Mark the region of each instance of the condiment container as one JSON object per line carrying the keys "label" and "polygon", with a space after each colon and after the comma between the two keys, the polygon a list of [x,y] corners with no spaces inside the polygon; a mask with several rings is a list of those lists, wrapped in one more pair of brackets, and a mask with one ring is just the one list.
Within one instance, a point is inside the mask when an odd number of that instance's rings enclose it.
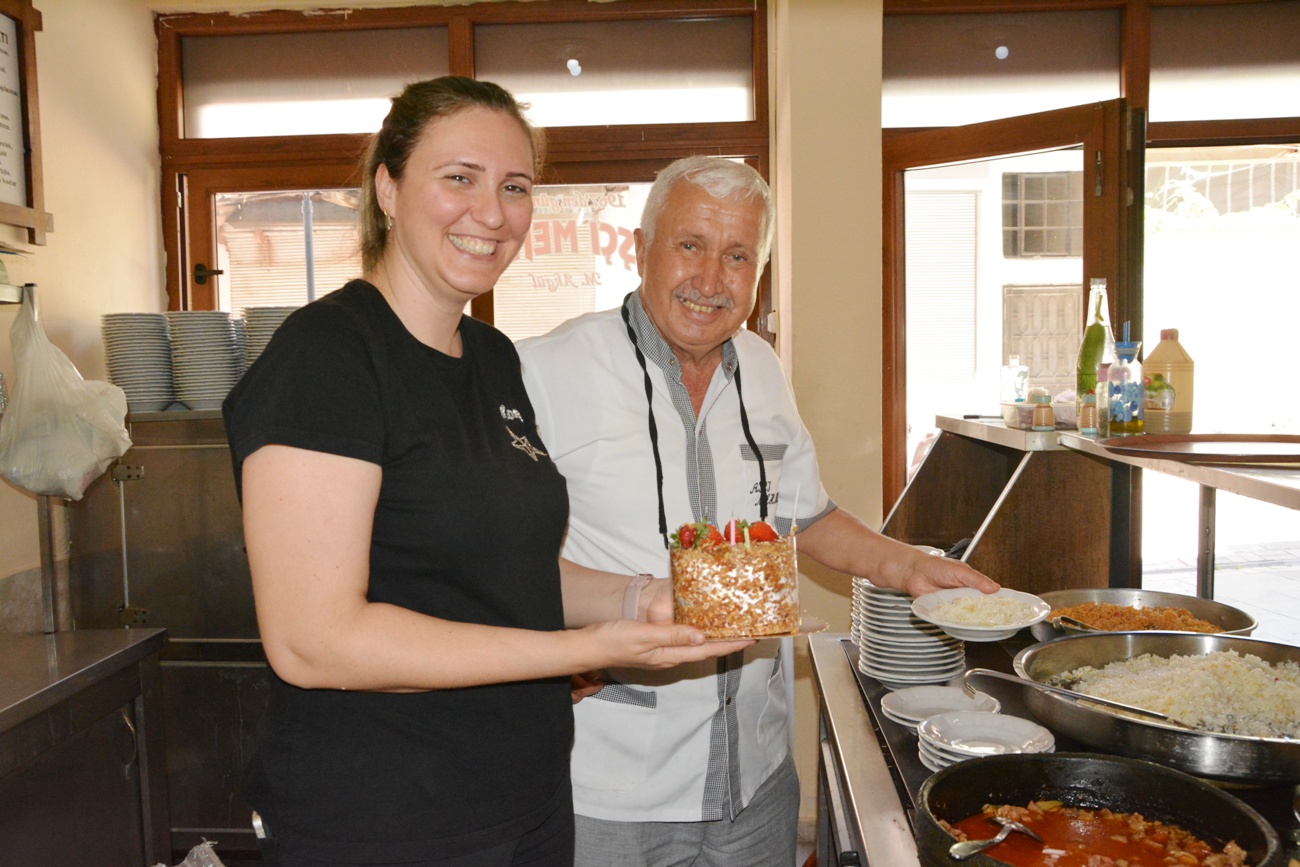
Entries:
{"label": "condiment container", "polygon": [[1144,428],[1147,433],[1190,433],[1193,423],[1193,390],[1194,362],[1178,340],[1178,329],[1164,329],[1160,332],[1161,340],[1143,361],[1145,381],[1145,405]]}
{"label": "condiment container", "polygon": [[1108,387],[1108,406],[1109,436],[1114,437],[1144,434],[1145,390],[1142,365],[1136,358],[1141,342],[1129,341],[1117,341],[1116,346],[1117,361],[1110,365],[1107,375]]}

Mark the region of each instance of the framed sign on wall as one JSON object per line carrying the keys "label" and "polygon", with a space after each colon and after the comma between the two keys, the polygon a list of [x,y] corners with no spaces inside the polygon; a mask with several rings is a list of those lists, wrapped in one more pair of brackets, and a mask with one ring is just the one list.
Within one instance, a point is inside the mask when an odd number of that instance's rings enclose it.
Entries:
{"label": "framed sign on wall", "polygon": [[41,13],[32,6],[32,0],[0,0],[0,223],[27,229],[28,243],[44,245],[46,233],[53,230],[53,216],[45,211],[41,164],[34,33],[41,29]]}

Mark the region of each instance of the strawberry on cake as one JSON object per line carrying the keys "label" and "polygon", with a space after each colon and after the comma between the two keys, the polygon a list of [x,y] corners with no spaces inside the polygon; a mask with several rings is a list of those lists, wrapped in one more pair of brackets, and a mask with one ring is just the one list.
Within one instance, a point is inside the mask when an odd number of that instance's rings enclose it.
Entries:
{"label": "strawberry on cake", "polygon": [[800,621],[794,544],[790,538],[781,538],[768,523],[732,520],[723,530],[705,522],[683,524],[673,536],[670,554],[676,621],[698,627],[709,639],[719,639],[787,635],[797,633]]}

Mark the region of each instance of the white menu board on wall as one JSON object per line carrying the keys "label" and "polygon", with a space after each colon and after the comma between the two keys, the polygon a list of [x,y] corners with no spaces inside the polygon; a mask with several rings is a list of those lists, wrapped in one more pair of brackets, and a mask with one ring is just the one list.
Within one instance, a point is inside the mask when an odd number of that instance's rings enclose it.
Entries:
{"label": "white menu board on wall", "polygon": [[0,14],[0,202],[27,208],[26,171],[24,157],[26,148],[23,122],[21,69],[17,22],[6,15]]}

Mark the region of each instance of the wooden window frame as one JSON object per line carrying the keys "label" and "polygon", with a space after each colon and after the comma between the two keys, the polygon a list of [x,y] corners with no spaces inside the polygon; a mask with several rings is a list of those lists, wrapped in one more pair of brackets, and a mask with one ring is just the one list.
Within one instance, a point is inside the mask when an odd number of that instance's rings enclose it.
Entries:
{"label": "wooden window frame", "polygon": [[[200,252],[190,248],[200,241],[187,238],[185,206],[200,201],[187,179],[201,175],[203,189],[219,188],[227,175],[232,182],[294,184],[292,177],[323,188],[359,184],[356,169],[368,136],[352,134],[198,139],[184,139],[180,45],[184,37],[447,26],[449,38],[449,73],[474,76],[473,32],[476,25],[714,18],[751,15],[755,21],[753,46],[754,120],[737,122],[561,127],[547,127],[546,167],[541,180],[547,184],[652,181],[656,172],[680,156],[703,154],[741,158],[769,178],[769,137],[766,0],[625,0],[615,3],[590,3],[585,0],[548,0],[544,2],[508,2],[449,7],[437,6],[351,10],[345,15],[278,10],[247,14],[156,14],[154,23],[158,41],[162,214],[169,309],[211,309],[217,303],[212,285],[196,283],[190,271]],[[764,275],[749,326],[772,341],[767,322],[773,304],[769,276]],[[492,322],[491,293],[474,301],[473,314]]]}
{"label": "wooden window frame", "polygon": [[[1126,108],[1120,139],[1127,147],[1108,145],[1124,173],[1141,202],[1146,149],[1166,147],[1300,142],[1300,117],[1148,123],[1151,58],[1151,8],[1164,7],[1253,4],[1269,0],[884,0],[883,15],[1018,13],[1119,9],[1122,15],[1120,35],[1120,96]],[[977,140],[963,142],[959,126],[925,138],[922,130],[884,129],[883,245],[882,436],[882,494],[885,504],[897,502],[907,482],[906,416],[905,325],[902,273],[903,252],[902,165],[932,165],[965,150],[974,157],[995,144]],[[1140,332],[1142,315],[1143,223],[1140,217],[1126,220],[1122,231],[1107,243],[1113,250],[1089,252],[1090,242],[1085,232],[1084,272],[1092,277],[1113,274],[1111,299],[1117,321],[1130,321]],[[1003,129],[1017,140],[1035,135],[1019,118],[1008,118]],[[1081,312],[1087,297],[1080,295]]]}

